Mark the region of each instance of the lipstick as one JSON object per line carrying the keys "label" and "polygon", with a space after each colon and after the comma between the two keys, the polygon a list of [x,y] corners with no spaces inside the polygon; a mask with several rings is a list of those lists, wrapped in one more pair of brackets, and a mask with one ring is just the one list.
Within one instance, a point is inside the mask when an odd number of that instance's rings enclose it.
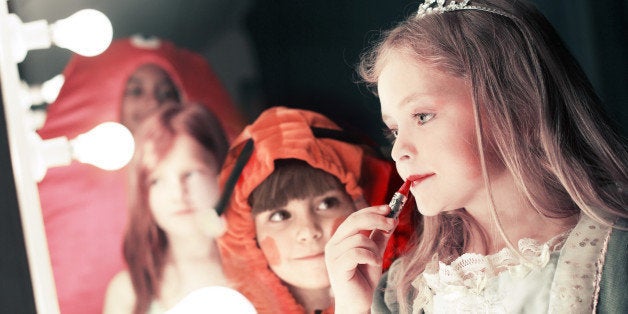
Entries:
{"label": "lipstick", "polygon": [[[397,192],[395,192],[390,202],[389,201],[389,206],[392,210],[385,216],[388,218],[394,218],[396,219],[399,215],[404,205],[407,200],[410,187],[412,181],[407,179]],[[375,234],[376,230],[372,230],[370,234],[369,238],[373,238],[374,233]]]}
{"label": "lipstick", "polygon": [[391,210],[386,217],[391,218],[397,218],[399,215],[404,205],[407,200],[410,187],[412,181],[408,180],[407,179],[397,192],[395,192],[389,204]]}

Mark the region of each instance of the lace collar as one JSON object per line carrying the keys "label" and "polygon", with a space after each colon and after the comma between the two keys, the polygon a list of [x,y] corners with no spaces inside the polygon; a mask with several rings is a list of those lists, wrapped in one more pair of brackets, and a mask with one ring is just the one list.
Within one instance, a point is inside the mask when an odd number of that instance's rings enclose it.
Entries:
{"label": "lace collar", "polygon": [[[574,229],[562,233],[542,244],[532,239],[525,238],[518,241],[518,250],[525,257],[525,261],[507,247],[494,254],[486,256],[481,254],[469,253],[464,254],[449,264],[440,262],[436,254],[427,265],[423,275],[414,280],[412,285],[419,292],[414,301],[413,309],[419,309],[430,303],[433,296],[431,291],[464,291],[477,294],[483,291],[490,280],[506,270],[513,278],[524,278],[532,269],[545,267],[549,260],[551,253],[561,251],[557,266],[555,278],[551,285],[550,306],[550,312],[556,312],[577,306],[584,306],[588,308],[593,302],[596,285],[600,276],[604,249],[610,233],[610,227],[602,225],[583,215]],[[563,247],[568,248],[566,252],[562,251]]]}

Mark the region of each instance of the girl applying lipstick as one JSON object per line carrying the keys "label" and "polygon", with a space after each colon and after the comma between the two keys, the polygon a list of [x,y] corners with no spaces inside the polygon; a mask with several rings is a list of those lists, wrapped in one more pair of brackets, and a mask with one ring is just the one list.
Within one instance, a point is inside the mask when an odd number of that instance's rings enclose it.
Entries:
{"label": "girl applying lipstick", "polygon": [[[326,246],[326,262],[336,299],[336,311],[344,313],[539,313],[587,312],[624,313],[628,307],[628,291],[619,282],[627,282],[627,217],[628,156],[626,141],[614,129],[590,83],[551,25],[532,4],[524,0],[484,0],[444,1],[426,0],[413,15],[385,33],[372,50],[364,55],[360,69],[363,79],[377,88],[383,121],[395,139],[391,153],[401,177],[413,181],[411,191],[423,219],[411,250],[397,260],[385,274],[381,274],[381,254],[395,222],[386,217],[390,210],[387,206],[369,207],[353,213],[339,227]],[[369,230],[379,230],[382,236],[369,238],[360,235]]]}

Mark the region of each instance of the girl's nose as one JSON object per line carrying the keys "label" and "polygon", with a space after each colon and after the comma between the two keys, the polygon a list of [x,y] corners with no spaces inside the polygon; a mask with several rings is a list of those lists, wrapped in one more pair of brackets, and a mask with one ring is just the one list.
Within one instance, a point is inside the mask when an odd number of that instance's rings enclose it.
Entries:
{"label": "girl's nose", "polygon": [[185,202],[187,199],[187,188],[184,182],[180,181],[181,180],[177,181],[173,180],[166,191],[164,191],[164,193],[168,193],[169,197],[172,201],[181,202]]}
{"label": "girl's nose", "polygon": [[410,138],[404,133],[398,131],[396,138],[391,151],[391,157],[395,162],[399,162],[410,158],[415,153],[414,142],[412,141],[417,140]]}
{"label": "girl's nose", "polygon": [[302,219],[298,223],[296,237],[298,242],[306,242],[321,239],[323,232],[318,222],[315,218],[307,218]]}

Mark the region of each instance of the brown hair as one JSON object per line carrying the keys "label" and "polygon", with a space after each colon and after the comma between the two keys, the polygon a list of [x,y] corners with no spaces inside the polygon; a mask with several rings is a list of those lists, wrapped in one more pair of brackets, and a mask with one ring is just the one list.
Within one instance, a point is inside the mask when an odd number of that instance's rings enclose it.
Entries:
{"label": "brown hair", "polygon": [[[170,150],[176,137],[183,134],[188,135],[200,143],[214,158],[208,159],[208,162],[218,162],[213,166],[218,171],[224,161],[228,147],[226,137],[216,117],[202,105],[187,105],[166,107],[161,109],[142,123],[135,136],[136,150],[129,167],[130,182],[129,187],[129,218],[124,238],[123,251],[136,295],[136,303],[134,309],[135,314],[146,313],[152,300],[158,296],[165,256],[168,246],[168,240],[166,234],[157,224],[148,205],[148,189],[147,178],[151,170]],[[157,161],[149,159],[151,155],[157,155]]]}
{"label": "brown hair", "polygon": [[[467,80],[472,87],[476,127],[482,165],[485,164],[482,147],[493,146],[529,201],[539,213],[548,217],[567,217],[581,211],[599,221],[605,221],[606,215],[627,217],[624,187],[628,185],[626,143],[618,134],[603,111],[601,104],[586,76],[546,18],[528,2],[508,0],[473,0],[471,5],[487,7],[502,12],[498,13],[476,10],[461,10],[439,14],[431,14],[421,18],[410,17],[385,34],[373,49],[362,56],[359,72],[365,82],[374,86],[391,50],[401,52],[451,75]],[[407,295],[411,281],[418,277],[434,254],[444,257],[454,258],[465,252],[468,244],[467,238],[471,229],[484,232],[463,209],[434,217],[425,217],[423,230],[412,253],[403,259],[403,268],[397,287],[400,304],[404,311],[408,311]],[[461,232],[450,232],[452,225],[461,228]],[[482,171],[487,185],[490,181],[487,172]]]}
{"label": "brown hair", "polygon": [[296,159],[281,159],[275,161],[275,166],[274,170],[259,186],[254,189],[249,197],[249,204],[252,209],[252,214],[254,215],[263,211],[284,206],[291,200],[296,199],[303,199],[307,197],[319,195],[331,190],[338,189],[345,191],[344,185],[340,181],[340,180],[328,172],[312,167],[304,161]]}

